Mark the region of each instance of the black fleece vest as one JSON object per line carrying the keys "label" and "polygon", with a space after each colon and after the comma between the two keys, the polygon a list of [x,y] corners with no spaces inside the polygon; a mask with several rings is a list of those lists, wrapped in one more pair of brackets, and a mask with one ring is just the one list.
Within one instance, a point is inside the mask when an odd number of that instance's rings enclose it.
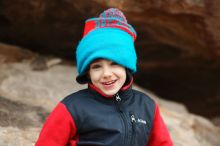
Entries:
{"label": "black fleece vest", "polygon": [[69,95],[62,102],[67,108],[71,115],[76,125],[77,130],[77,134],[79,137],[79,141],[77,142],[77,146],[146,146],[149,138],[152,127],[153,120],[155,112],[155,102],[148,96],[138,91],[131,89],[124,91],[120,91],[115,97],[111,98],[106,98],[102,96],[98,93],[92,89],[85,89]]}

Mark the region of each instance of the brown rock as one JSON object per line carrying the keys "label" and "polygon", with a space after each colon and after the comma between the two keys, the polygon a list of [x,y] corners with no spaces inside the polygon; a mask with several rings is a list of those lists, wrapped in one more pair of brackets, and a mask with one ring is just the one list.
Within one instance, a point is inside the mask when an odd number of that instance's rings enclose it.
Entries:
{"label": "brown rock", "polygon": [[2,9],[0,13],[1,29],[0,40],[21,44],[42,52],[52,52],[64,56],[69,56],[73,48],[82,35],[84,20],[87,18],[98,15],[101,11],[107,7],[117,7],[123,10],[130,23],[134,25],[138,32],[139,36],[137,43],[138,48],[152,48],[148,50],[144,50],[144,55],[151,53],[157,48],[159,53],[166,46],[166,52],[169,54],[179,51],[180,55],[175,57],[197,56],[208,57],[215,56],[219,56],[219,24],[218,17],[220,17],[220,12],[217,7],[219,2],[216,0],[210,2],[190,0],[176,1],[163,1],[159,0],[153,1],[136,1],[132,0],[128,1],[121,0],[117,1],[113,0],[101,0],[103,1],[94,0],[89,3],[85,0],[78,1],[77,3],[72,1],[52,1],[54,2],[38,0],[33,2],[20,0],[12,1],[3,0],[1,5]]}
{"label": "brown rock", "polygon": [[37,54],[34,53],[26,49],[19,47],[11,45],[7,45],[7,44],[0,43],[0,64],[3,63],[22,62],[21,61],[33,59]]}

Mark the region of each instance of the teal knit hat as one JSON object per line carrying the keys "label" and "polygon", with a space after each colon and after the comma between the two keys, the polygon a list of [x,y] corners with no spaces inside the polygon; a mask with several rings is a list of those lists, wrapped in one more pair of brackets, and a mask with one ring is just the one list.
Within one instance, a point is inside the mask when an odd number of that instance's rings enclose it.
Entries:
{"label": "teal knit hat", "polygon": [[100,58],[110,60],[128,69],[130,72],[135,73],[136,71],[136,63],[137,59],[135,49],[134,42],[136,38],[136,33],[132,26],[128,24],[126,19],[122,12],[115,8],[111,8],[100,14],[99,18],[92,18],[87,20],[85,25],[84,34],[82,39],[79,43],[77,47],[76,52],[77,70],[79,75],[76,77],[77,82],[82,84],[89,82],[86,76],[86,72],[90,63],[91,65],[92,61]]}

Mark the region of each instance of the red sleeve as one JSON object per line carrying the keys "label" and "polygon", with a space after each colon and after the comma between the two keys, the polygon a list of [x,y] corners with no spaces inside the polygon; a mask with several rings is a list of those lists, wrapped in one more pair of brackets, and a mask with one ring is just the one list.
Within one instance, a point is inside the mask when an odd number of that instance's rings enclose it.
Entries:
{"label": "red sleeve", "polygon": [[59,103],[51,113],[48,117],[43,127],[35,146],[64,146],[68,144],[69,143],[74,143],[74,141],[70,139],[72,139],[75,136],[76,132],[76,127],[72,117],[64,104],[60,103]]}
{"label": "red sleeve", "polygon": [[160,114],[160,112],[157,104],[156,103],[156,107],[154,120],[152,129],[151,134],[148,145],[146,146],[173,146],[173,144],[168,131],[166,126]]}

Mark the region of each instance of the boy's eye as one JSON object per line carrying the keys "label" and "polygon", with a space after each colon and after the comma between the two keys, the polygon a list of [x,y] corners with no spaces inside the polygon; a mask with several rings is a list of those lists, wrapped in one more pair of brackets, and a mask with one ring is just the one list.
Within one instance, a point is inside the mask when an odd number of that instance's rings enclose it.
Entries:
{"label": "boy's eye", "polygon": [[95,65],[91,65],[91,69],[97,69],[101,67],[101,65],[97,64],[93,64]]}
{"label": "boy's eye", "polygon": [[112,62],[111,65],[120,65],[114,62]]}

